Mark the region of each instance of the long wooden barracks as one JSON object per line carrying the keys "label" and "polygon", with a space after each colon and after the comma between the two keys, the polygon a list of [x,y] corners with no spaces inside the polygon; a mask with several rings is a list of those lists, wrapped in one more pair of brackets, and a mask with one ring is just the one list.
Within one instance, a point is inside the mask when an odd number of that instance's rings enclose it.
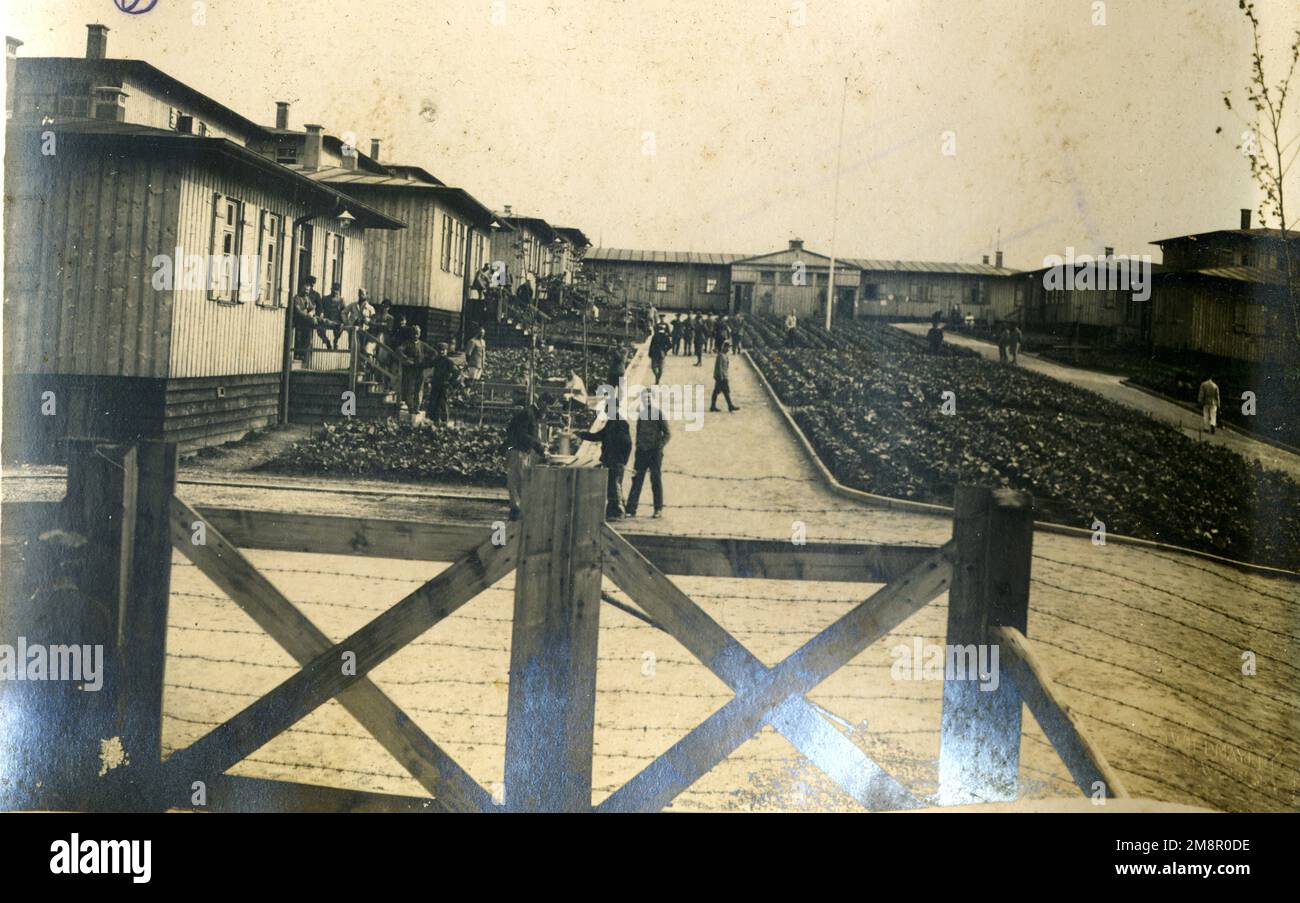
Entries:
{"label": "long wooden barracks", "polygon": [[[145,62],[108,57],[108,27],[91,24],[84,58],[23,58],[18,39],[7,38],[4,344],[4,441],[7,450],[77,435],[114,439],[165,438],[188,448],[220,443],[291,416],[290,382],[305,375],[291,353],[291,298],[310,276],[323,295],[335,284],[347,302],[364,288],[374,304],[385,299],[433,339],[456,340],[473,275],[484,263],[495,232],[510,229],[469,192],[446,184],[420,167],[380,162],[377,140],[367,155],[314,125],[290,129],[288,103],[278,104],[273,125],[261,125]],[[584,249],[557,235],[535,268]],[[538,280],[523,260],[516,278]]]}

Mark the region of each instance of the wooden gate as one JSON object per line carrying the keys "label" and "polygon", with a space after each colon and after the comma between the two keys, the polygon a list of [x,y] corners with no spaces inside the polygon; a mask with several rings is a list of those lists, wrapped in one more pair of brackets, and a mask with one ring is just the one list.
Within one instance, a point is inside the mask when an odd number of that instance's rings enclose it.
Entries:
{"label": "wooden gate", "polygon": [[[222,785],[225,771],[329,700],[337,699],[430,794],[432,806],[445,811],[590,811],[601,581],[606,576],[641,608],[631,612],[673,636],[736,695],[594,808],[600,811],[657,811],[766,726],[772,727],[856,801],[871,811],[917,808],[923,804],[804,696],[927,603],[948,592],[948,646],[998,644],[1006,679],[985,690],[978,674],[945,679],[937,799],[942,805],[1017,798],[1022,701],[1029,707],[1083,791],[1095,797],[1125,797],[1123,785],[1062,705],[1025,637],[1033,529],[1031,499],[1019,493],[972,488],[958,490],[953,538],[939,547],[623,535],[604,522],[605,471],[578,467],[535,467],[520,522],[484,528],[246,511],[196,510],[174,495],[175,449],[152,446],[138,457],[151,465],[140,481],[135,450],[80,443],[70,458],[68,498],[56,506],[5,505],[5,525],[37,533],[54,521],[68,530],[96,531],[107,549],[78,573],[88,585],[116,574],[118,664],[127,676],[114,704],[130,710],[131,798],[78,777],[80,808],[188,808],[195,783]],[[489,793],[367,678],[370,671],[514,570],[515,589],[506,734],[504,805],[495,805]],[[301,670],[184,749],[160,762],[161,691],[170,559],[168,542],[218,585],[299,663]],[[452,565],[340,642],[334,644],[245,558],[239,547],[454,561]],[[677,587],[666,574],[879,583],[884,585],[774,667],[768,667]],[[332,800],[340,808],[410,808],[407,799],[340,790]]]}

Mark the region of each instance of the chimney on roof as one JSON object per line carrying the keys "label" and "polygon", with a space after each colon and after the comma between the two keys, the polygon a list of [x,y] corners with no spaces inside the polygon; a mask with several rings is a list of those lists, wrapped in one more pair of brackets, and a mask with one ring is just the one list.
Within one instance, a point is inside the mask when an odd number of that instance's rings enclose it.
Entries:
{"label": "chimney on roof", "polygon": [[504,206],[504,213],[507,217],[512,215],[512,206],[508,204]]}
{"label": "chimney on roof", "polygon": [[1103,257],[1106,259],[1112,259],[1114,256],[1114,248],[1111,246],[1104,247],[1104,252]]}
{"label": "chimney on roof", "polygon": [[18,48],[24,43],[20,40],[11,36],[6,36],[6,83],[5,101],[6,119],[12,119],[14,106],[13,100]]}
{"label": "chimney on roof", "polygon": [[803,249],[803,239],[789,239],[789,250],[797,251]]}
{"label": "chimney on roof", "polygon": [[288,130],[288,125],[290,103],[285,101],[277,101],[276,105],[275,128],[282,130]]}
{"label": "chimney on roof", "polygon": [[990,263],[989,255],[985,254],[987,255],[982,255],[982,262],[985,266]]}
{"label": "chimney on roof", "polygon": [[355,170],[358,165],[359,150],[354,147],[350,148],[345,144],[342,153],[342,168],[346,170]]}
{"label": "chimney on roof", "polygon": [[314,124],[305,124],[306,134],[302,159],[304,168],[309,171],[314,171],[320,168],[321,163],[323,140],[323,126]]}
{"label": "chimney on roof", "polygon": [[1003,267],[1003,253],[1001,250],[997,250],[995,254],[995,265],[998,269]]}
{"label": "chimney on roof", "polygon": [[1251,223],[1252,213],[1250,208],[1242,208],[1240,211],[1240,228],[1243,230],[1249,230],[1251,227]]}
{"label": "chimney on roof", "polygon": [[380,158],[381,143],[379,139],[375,138],[372,138],[371,143],[370,156],[373,161],[378,162]]}
{"label": "chimney on roof", "polygon": [[107,39],[108,27],[101,24],[93,23],[88,25],[86,58],[98,60],[107,58]]}

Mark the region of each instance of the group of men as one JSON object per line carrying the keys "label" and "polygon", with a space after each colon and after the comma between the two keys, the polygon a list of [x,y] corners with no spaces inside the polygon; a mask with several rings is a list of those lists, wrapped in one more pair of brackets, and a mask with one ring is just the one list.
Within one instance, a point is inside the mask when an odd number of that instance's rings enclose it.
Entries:
{"label": "group of men", "polygon": [[[350,336],[362,332],[387,343],[396,325],[391,310],[391,302],[386,298],[377,309],[370,301],[366,289],[359,289],[357,298],[352,302],[344,302],[340,283],[334,283],[329,294],[323,297],[315,290],[316,278],[308,275],[293,300],[294,356],[300,358],[309,349],[313,330],[326,350],[340,350],[342,334],[347,331]],[[362,351],[370,352],[370,342]]]}
{"label": "group of men", "polygon": [[701,366],[704,353],[716,353],[724,343],[729,345],[732,353],[740,350],[743,315],[704,314],[697,312],[679,313],[671,322],[666,314],[658,313],[655,317],[655,331],[664,333],[668,342],[668,354],[689,356],[693,352],[696,358],[695,366]]}
{"label": "group of men", "polygon": [[448,343],[440,342],[435,345],[423,342],[419,325],[403,326],[401,340],[396,349],[401,366],[401,399],[409,414],[413,415],[424,407],[430,421],[444,423],[450,421],[450,403],[456,392],[467,381],[472,383],[482,378],[486,364],[487,347],[484,329],[480,327],[466,345],[465,372],[450,356]]}

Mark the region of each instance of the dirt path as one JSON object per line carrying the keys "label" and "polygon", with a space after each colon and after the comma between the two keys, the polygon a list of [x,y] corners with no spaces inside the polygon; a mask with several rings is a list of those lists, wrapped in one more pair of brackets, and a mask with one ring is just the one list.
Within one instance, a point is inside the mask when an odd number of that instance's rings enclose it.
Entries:
{"label": "dirt path", "polygon": [[[1204,430],[1201,414],[1124,384],[1120,376],[1071,366],[1044,359],[1034,354],[1022,353],[1019,357],[1019,366],[1094,392],[1108,399],[1141,411],[1172,425],[1191,438],[1214,443],[1231,449],[1249,460],[1258,460],[1267,468],[1284,472],[1300,483],[1300,456],[1231,429],[1220,429],[1213,435]],[[944,341],[977,351],[987,359],[998,361],[997,346],[991,343],[947,332]],[[926,335],[928,325],[914,323],[893,324],[902,330],[919,335]],[[1230,399],[1224,399],[1229,404],[1235,403]]]}

